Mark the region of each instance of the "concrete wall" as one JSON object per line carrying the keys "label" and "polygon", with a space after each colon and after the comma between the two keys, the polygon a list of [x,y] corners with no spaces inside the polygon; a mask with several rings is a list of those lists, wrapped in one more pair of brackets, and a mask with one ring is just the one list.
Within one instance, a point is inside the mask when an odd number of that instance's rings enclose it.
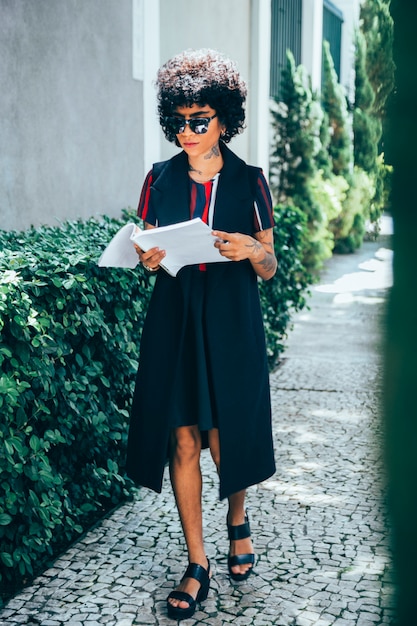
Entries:
{"label": "concrete wall", "polygon": [[0,229],[23,229],[29,226],[104,213],[117,216],[123,207],[136,205],[144,170],[142,152],[142,83],[132,77],[132,0],[0,0],[0,56],[1,60],[0,143]]}

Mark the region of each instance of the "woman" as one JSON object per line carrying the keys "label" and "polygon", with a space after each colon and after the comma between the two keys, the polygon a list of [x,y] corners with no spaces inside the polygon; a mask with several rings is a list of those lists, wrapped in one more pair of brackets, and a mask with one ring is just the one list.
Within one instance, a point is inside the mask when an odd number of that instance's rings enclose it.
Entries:
{"label": "woman", "polygon": [[139,367],[132,409],[127,462],[128,474],[139,484],[161,492],[165,460],[169,459],[170,476],[188,551],[189,565],[180,584],[167,598],[168,615],[175,619],[184,619],[193,615],[197,603],[206,599],[210,582],[210,567],[204,548],[202,525],[202,479],[200,467],[200,450],[208,446],[219,475],[220,499],[228,498],[227,526],[230,543],[228,569],[232,580],[245,580],[252,571],[255,560],[244,503],[246,488],[271,476],[275,470],[272,439],[268,367],[257,283],[258,278],[269,279],[275,274],[277,263],[274,253],[272,204],[267,184],[260,169],[247,165],[225,146],[244,127],[246,87],[232,62],[213,50],[188,51],[171,59],[159,70],[157,80],[160,123],[167,139],[183,149],[169,161],[156,164],[146,178],[139,203],[138,214],[147,229],[183,221],[199,216],[213,229],[213,245],[231,262],[184,267],[174,279],[159,267],[166,252],[155,247],[146,252],[136,248],[143,267],[157,276],[142,335]]}

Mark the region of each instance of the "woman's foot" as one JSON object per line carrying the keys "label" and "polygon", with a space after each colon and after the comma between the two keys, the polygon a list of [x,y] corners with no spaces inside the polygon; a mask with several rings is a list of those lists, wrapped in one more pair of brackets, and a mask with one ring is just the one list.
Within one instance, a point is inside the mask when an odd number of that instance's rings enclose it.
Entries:
{"label": "woman's foot", "polygon": [[228,566],[229,574],[234,581],[245,581],[252,572],[255,562],[255,557],[250,536],[250,527],[248,517],[246,513],[243,523],[233,524],[227,523],[228,535],[230,542],[230,549],[228,557]]}
{"label": "woman's foot", "polygon": [[198,602],[202,602],[207,598],[210,582],[210,564],[208,558],[206,566],[194,563],[190,563],[179,585],[174,591],[170,593],[167,599],[167,606],[168,616],[174,619],[185,619],[191,617],[194,613]]}

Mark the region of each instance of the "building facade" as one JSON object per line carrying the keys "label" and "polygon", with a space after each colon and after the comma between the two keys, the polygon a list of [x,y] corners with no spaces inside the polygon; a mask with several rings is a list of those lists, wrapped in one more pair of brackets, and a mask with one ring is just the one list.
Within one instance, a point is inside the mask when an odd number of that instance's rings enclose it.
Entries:
{"label": "building facade", "polygon": [[353,34],[359,11],[359,0],[213,0],[193,7],[188,0],[39,0],[0,0],[0,53],[2,60],[0,79],[0,229],[18,229],[103,214],[118,216],[122,208],[136,205],[144,175],[154,162],[171,156],[177,149],[165,140],[158,125],[154,81],[158,67],[170,57],[187,48],[214,47],[234,59],[248,84],[247,129],[230,145],[243,159],[269,170],[270,99],[279,84],[280,64],[288,46],[309,71],[314,88],[320,88],[323,33],[337,34],[331,43],[339,53],[337,62],[340,80],[351,91],[353,76]]}

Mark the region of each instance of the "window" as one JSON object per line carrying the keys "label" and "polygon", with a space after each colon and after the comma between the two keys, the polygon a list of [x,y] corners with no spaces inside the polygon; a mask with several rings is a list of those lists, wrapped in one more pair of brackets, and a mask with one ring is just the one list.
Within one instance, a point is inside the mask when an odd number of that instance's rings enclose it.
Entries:
{"label": "window", "polygon": [[288,48],[293,54],[297,65],[301,64],[301,37],[302,15],[302,0],[272,0],[271,5],[271,58],[270,97],[275,98],[280,98],[282,71],[286,64],[286,53]]}

